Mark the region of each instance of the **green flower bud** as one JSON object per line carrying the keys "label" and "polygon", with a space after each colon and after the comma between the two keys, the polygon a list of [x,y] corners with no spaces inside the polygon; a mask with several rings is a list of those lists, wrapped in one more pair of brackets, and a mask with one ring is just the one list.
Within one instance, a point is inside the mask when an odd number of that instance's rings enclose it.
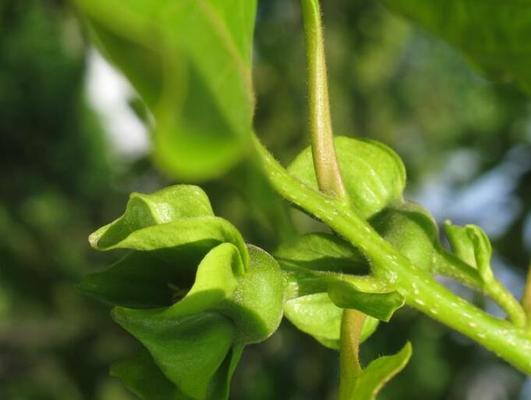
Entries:
{"label": "green flower bud", "polygon": [[[186,398],[197,400],[218,400],[228,398],[228,388],[232,374],[245,345],[266,340],[278,327],[283,313],[285,278],[276,261],[263,250],[245,244],[238,231],[230,223],[213,215],[211,206],[205,193],[197,187],[184,185],[171,187],[149,195],[132,194],[124,215],[90,235],[90,244],[98,250],[128,249],[133,251],[105,271],[88,276],[80,286],[88,293],[116,306],[113,310],[113,318],[125,329],[139,340],[149,352],[149,356],[142,358],[142,365],[123,364],[116,372],[132,390],[142,394],[142,384],[135,378],[138,368],[147,371],[159,381],[165,381],[166,393],[180,393]],[[152,371],[155,365],[161,372]]]}

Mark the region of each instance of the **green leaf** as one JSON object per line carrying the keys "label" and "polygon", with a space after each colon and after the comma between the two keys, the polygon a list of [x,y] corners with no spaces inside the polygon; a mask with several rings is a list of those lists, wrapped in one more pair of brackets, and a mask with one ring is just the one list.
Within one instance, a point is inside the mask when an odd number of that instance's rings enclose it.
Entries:
{"label": "green leaf", "polygon": [[150,108],[155,118],[155,153],[157,161],[165,170],[181,178],[196,180],[214,177],[223,173],[234,164],[249,147],[254,105],[251,72],[251,51],[257,0],[198,0],[162,1],[140,0],[128,1],[126,5],[116,0],[75,0],[77,6],[90,23],[91,29],[104,54],[125,73]]}
{"label": "green leaf", "polygon": [[531,43],[529,39],[531,35],[531,8],[528,3],[517,0],[505,0],[502,7],[498,2],[480,0],[476,1],[448,0],[442,2],[438,0],[383,0],[390,10],[398,12],[433,34],[445,40],[459,49],[472,63],[477,65],[495,79],[501,81],[513,80],[526,90],[531,92]]}
{"label": "green leaf", "polygon": [[369,292],[361,290],[354,283],[345,281],[339,281],[330,283],[328,293],[332,301],[338,306],[342,308],[347,308],[356,309],[368,315],[383,321],[389,321],[395,311],[404,305],[405,301],[403,297],[396,291],[382,292]]}
{"label": "green leaf", "polygon": [[179,392],[176,386],[164,376],[148,352],[141,352],[133,358],[128,360],[114,363],[111,367],[110,374],[120,379],[126,387],[142,400],[190,400]]}
{"label": "green leaf", "polygon": [[[335,305],[330,299],[327,293],[317,293],[310,295],[302,296],[288,301],[285,305],[284,310],[286,317],[300,330],[312,336],[320,343],[329,348],[337,350],[340,348],[340,329],[343,310]],[[376,329],[378,324],[378,320],[370,317],[366,317],[364,323],[361,336],[362,342],[368,338]]]}
{"label": "green leaf", "polygon": [[[393,150],[379,142],[355,139],[347,137],[335,137],[335,143],[337,155],[343,179],[352,208],[365,220],[380,211],[390,204],[401,200],[406,180],[405,168],[400,158]],[[311,149],[307,148],[295,159],[288,169],[290,173],[314,189],[318,190],[317,182],[313,165]]]}
{"label": "green leaf", "polygon": [[227,301],[219,309],[234,321],[237,327],[238,341],[242,343],[255,343],[263,341],[273,334],[277,329],[282,320],[286,281],[276,260],[265,251],[255,246],[249,246],[250,260],[250,265],[246,273],[238,277],[237,287]]}
{"label": "green leaf", "polygon": [[412,354],[412,345],[408,342],[397,354],[390,356],[383,356],[373,361],[364,369],[356,380],[353,386],[353,390],[351,400],[374,400],[385,384],[390,380],[404,368],[408,362]]}
{"label": "green leaf", "polygon": [[435,245],[438,239],[438,228],[436,223],[428,211],[419,205],[409,202],[401,204],[394,205],[385,209],[373,217],[369,221],[374,228],[379,233],[405,256],[416,266],[425,270],[432,271],[433,255],[435,251]]}
{"label": "green leaf", "polygon": [[368,264],[366,260],[359,251],[347,242],[336,236],[331,234],[321,233],[311,233],[296,237],[292,240],[281,244],[275,252],[275,257],[280,263],[288,268],[292,265],[313,270],[347,273],[354,273],[359,274],[368,272]]}

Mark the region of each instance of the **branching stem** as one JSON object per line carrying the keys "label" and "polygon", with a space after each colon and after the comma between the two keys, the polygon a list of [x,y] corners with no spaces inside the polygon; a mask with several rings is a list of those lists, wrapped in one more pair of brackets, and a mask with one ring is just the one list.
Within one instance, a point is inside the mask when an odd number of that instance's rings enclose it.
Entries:
{"label": "branching stem", "polygon": [[254,142],[265,173],[275,190],[287,200],[315,216],[361,251],[371,261],[374,275],[393,286],[405,299],[407,304],[474,340],[526,373],[531,374],[531,332],[516,326],[507,321],[496,318],[481,310],[456,295],[440,284],[428,273],[416,267],[389,243],[384,240],[370,225],[342,203],[329,198],[317,192],[290,175],[272,156],[255,136]]}
{"label": "branching stem", "polygon": [[477,269],[471,267],[452,254],[444,250],[439,248],[434,258],[435,264],[435,272],[445,276],[451,277],[488,296],[498,304],[506,313],[512,322],[521,327],[525,326],[528,319],[525,314],[523,308],[509,290],[505,287],[491,274],[487,280],[482,277]]}

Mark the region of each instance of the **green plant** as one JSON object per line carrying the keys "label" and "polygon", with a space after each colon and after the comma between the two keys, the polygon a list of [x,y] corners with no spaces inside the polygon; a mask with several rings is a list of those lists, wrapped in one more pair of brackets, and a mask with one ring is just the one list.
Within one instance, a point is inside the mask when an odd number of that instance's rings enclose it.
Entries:
{"label": "green plant", "polygon": [[[181,179],[194,181],[217,177],[247,153],[254,157],[273,188],[285,200],[325,224],[334,232],[296,235],[270,254],[245,242],[233,224],[215,216],[205,193],[196,186],[176,185],[149,195],[132,193],[124,215],[90,235],[90,244],[98,250],[129,249],[130,253],[103,272],[85,278],[83,290],[115,306],[112,318],[143,344],[145,351],[133,360],[119,363],[111,369],[135,394],[146,399],[227,399],[231,378],[245,345],[265,341],[277,328],[283,316],[324,345],[340,351],[339,399],[374,399],[381,387],[405,366],[413,352],[409,342],[395,355],[378,358],[362,369],[358,355],[360,343],[374,332],[379,321],[387,321],[405,303],[476,341],[526,373],[531,373],[531,336],[528,300],[523,307],[495,278],[490,267],[492,249],[488,238],[478,226],[459,227],[447,222],[444,227],[450,250],[439,243],[439,229],[427,210],[403,199],[407,173],[396,152],[378,142],[333,136],[328,96],[325,55],[318,0],[301,0],[306,42],[311,147],[301,152],[287,169],[280,165],[252,132],[254,101],[251,76],[251,54],[256,2],[248,0],[193,0],[154,2],[137,0],[124,7],[119,1],[75,0],[101,49],[132,81],[154,117],[155,160],[163,168]],[[496,301],[507,314],[507,320],[497,319],[449,291],[434,279],[437,274],[454,278]]]}

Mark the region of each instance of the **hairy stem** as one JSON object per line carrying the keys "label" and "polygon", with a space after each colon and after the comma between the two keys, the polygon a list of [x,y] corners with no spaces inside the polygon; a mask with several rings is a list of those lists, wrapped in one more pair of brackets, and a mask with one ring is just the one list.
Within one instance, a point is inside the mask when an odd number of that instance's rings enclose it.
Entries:
{"label": "hairy stem", "polygon": [[272,156],[255,136],[254,142],[266,175],[277,192],[292,203],[318,218],[360,250],[371,260],[375,275],[391,285],[405,298],[407,304],[474,340],[526,373],[531,373],[531,333],[525,329],[517,327],[507,321],[496,318],[481,310],[459,297],[437,282],[431,275],[415,266],[389,243],[384,240],[371,226],[343,204],[315,191],[290,175]]}
{"label": "hairy stem", "polygon": [[341,344],[340,361],[340,375],[339,400],[352,400],[356,379],[362,372],[359,357],[359,349],[363,325],[366,315],[356,310],[348,309],[343,312],[341,324],[341,331],[340,340]]}
{"label": "hairy stem", "polygon": [[346,198],[346,192],[341,178],[340,169],[337,161],[334,143],[329,101],[326,64],[319,0],[301,0],[305,36],[308,76],[309,117],[312,153],[318,184],[321,191],[335,198]]}
{"label": "hairy stem", "polygon": [[[319,188],[322,192],[340,202],[344,203],[348,201],[335,150],[329,100],[325,52],[319,0],[301,0],[306,45],[309,110],[311,145],[315,172]],[[349,399],[353,388],[354,379],[361,370],[358,359],[359,346],[361,330],[365,316],[360,312],[353,310],[344,310],[341,325],[340,365],[340,399]]]}

